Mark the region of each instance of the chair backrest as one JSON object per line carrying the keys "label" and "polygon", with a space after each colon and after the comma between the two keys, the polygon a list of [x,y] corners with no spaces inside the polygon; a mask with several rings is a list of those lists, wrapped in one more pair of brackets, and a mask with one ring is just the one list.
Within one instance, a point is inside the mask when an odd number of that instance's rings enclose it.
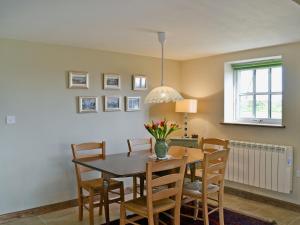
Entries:
{"label": "chair backrest", "polygon": [[127,141],[129,152],[137,151],[142,150],[150,150],[148,151],[152,152],[152,138],[137,138],[133,139],[128,139]]}
{"label": "chair backrest", "polygon": [[226,140],[214,138],[203,138],[202,136],[200,144],[200,149],[201,149],[205,152],[213,152],[221,150],[229,150],[229,140]]}
{"label": "chair backrest", "polygon": [[[174,159],[157,161],[153,160],[147,162],[146,170],[147,192],[147,203],[148,213],[151,212],[153,213],[153,202],[164,199],[167,199],[171,197],[175,197],[176,204],[180,205],[182,192],[183,183],[185,170],[186,166],[187,158],[185,155],[182,159]],[[157,173],[158,171],[160,175],[157,179],[157,176],[153,176],[153,173]]]}
{"label": "chair backrest", "polygon": [[222,190],[224,187],[224,178],[229,152],[229,150],[220,150],[210,153],[205,153],[204,156],[203,164],[202,169],[203,167],[202,174],[202,189],[203,193],[206,193],[208,189],[208,185],[213,184],[217,184]]}
{"label": "chair backrest", "polygon": [[[85,161],[90,161],[98,159],[105,159],[105,141],[101,141],[103,142],[95,142],[76,144],[71,144],[72,151],[73,155],[73,159],[79,159]],[[81,177],[82,174],[88,172],[93,171],[92,169],[76,164],[75,165],[76,174],[78,182],[81,182],[82,178]]]}

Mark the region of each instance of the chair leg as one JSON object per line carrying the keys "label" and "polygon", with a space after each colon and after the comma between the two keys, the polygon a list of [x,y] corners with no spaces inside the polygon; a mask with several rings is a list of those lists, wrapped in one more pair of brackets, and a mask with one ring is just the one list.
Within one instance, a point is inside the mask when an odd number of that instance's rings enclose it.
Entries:
{"label": "chair leg", "polygon": [[180,204],[178,207],[177,205],[173,211],[173,215],[174,219],[173,224],[176,225],[180,225]]}
{"label": "chair leg", "polygon": [[136,199],[137,197],[137,177],[135,176],[133,176],[133,199]]}
{"label": "chair leg", "polygon": [[103,203],[102,192],[100,195],[99,209],[99,215],[102,215],[103,207]]}
{"label": "chair leg", "polygon": [[219,191],[218,199],[219,215],[219,223],[220,225],[224,225],[224,217],[223,202],[223,195],[224,191],[222,190]]}
{"label": "chair leg", "polygon": [[203,194],[202,204],[203,216],[204,225],[209,225],[208,210],[208,204],[207,195],[205,194]]}
{"label": "chair leg", "polygon": [[153,215],[154,219],[154,223],[155,225],[159,225],[159,214],[158,213]]}
{"label": "chair leg", "polygon": [[126,209],[123,203],[121,203],[120,208],[120,225],[125,225],[126,223],[125,224],[126,214]]}
{"label": "chair leg", "polygon": [[94,225],[94,193],[93,189],[90,189],[89,192],[89,221],[90,225]]}
{"label": "chair leg", "polygon": [[122,181],[120,188],[120,199],[121,203],[125,201],[125,197],[123,196],[125,196],[124,189],[124,185]]}
{"label": "chair leg", "polygon": [[194,214],[194,220],[197,220],[198,216],[199,208],[199,201],[198,200],[194,200],[194,207],[195,205]]}
{"label": "chair leg", "polygon": [[152,216],[148,216],[148,225],[155,225],[154,220],[154,216],[152,213]]}
{"label": "chair leg", "polygon": [[83,193],[82,188],[78,188],[78,199],[79,215],[79,221],[82,221],[83,219]]}

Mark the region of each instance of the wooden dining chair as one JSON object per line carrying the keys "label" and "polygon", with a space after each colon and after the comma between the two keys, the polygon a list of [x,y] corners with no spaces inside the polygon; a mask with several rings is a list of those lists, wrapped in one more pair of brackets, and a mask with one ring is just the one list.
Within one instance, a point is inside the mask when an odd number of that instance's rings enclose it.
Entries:
{"label": "wooden dining chair", "polygon": [[[195,220],[203,220],[205,225],[209,225],[209,214],[210,214],[218,210],[219,214],[219,224],[224,225],[223,201],[224,191],[224,177],[228,156],[230,150],[221,150],[210,153],[205,153],[204,155],[202,175],[202,181],[197,180],[193,182],[188,182],[184,184],[183,192],[183,196],[188,198],[184,200],[184,205],[194,209],[194,215],[181,214],[194,219]],[[217,206],[208,205],[208,200],[217,202]],[[202,217],[198,217],[199,209],[199,202],[202,206],[201,208],[202,212]],[[217,194],[217,199],[211,197],[211,196]],[[193,205],[189,204],[192,200],[195,204]]]}
{"label": "wooden dining chair", "polygon": [[[119,202],[124,201],[124,191],[123,182],[111,179],[109,185],[109,192],[111,192],[118,196],[118,197],[108,200],[108,202],[104,202],[106,198],[103,198],[104,191],[103,190],[103,180],[99,175],[99,178],[91,179],[83,179],[84,174],[93,171],[92,169],[75,164],[76,175],[77,179],[78,195],[79,217],[80,222],[83,218],[83,207],[87,208],[89,212],[89,221],[90,225],[94,225],[94,208],[99,206],[99,215],[103,214],[102,213],[102,208],[105,204],[108,208],[108,204],[115,202]],[[73,155],[73,159],[77,160],[78,159],[85,161],[90,161],[94,160],[105,159],[105,141],[98,143],[92,143],[72,144],[71,146]],[[96,201],[96,197],[98,197],[100,201]],[[85,195],[84,192],[88,192],[88,195]],[[119,192],[113,191],[119,189]],[[88,207],[85,205],[88,201]]]}
{"label": "wooden dining chair", "polygon": [[[152,144],[152,138],[137,138],[133,139],[128,139],[127,141],[129,152],[130,153],[135,152],[133,151],[148,150],[151,152],[152,152],[153,145]],[[145,180],[140,176],[144,176],[142,175],[139,176],[133,176],[133,197],[134,199],[137,198],[137,193],[141,194],[144,188],[143,189],[143,185],[141,185],[141,181]],[[139,192],[138,190],[139,186],[141,190]],[[138,179],[139,177],[139,181],[138,183]]]}
{"label": "wooden dining chair", "polygon": [[[147,162],[146,169],[146,186],[147,194],[145,197],[141,197],[125,202],[121,203],[120,214],[120,225],[124,225],[128,223],[137,225],[136,221],[142,218],[148,218],[148,224],[151,225],[158,224],[159,217],[159,213],[164,212],[170,209],[173,209],[173,219],[175,225],[180,225],[180,212],[182,192],[184,173],[187,160],[186,156],[180,159],[175,159],[156,161],[151,161]],[[126,217],[126,209],[138,215],[130,218]],[[165,175],[159,177],[153,176],[153,173],[160,172],[165,172],[168,171]]]}

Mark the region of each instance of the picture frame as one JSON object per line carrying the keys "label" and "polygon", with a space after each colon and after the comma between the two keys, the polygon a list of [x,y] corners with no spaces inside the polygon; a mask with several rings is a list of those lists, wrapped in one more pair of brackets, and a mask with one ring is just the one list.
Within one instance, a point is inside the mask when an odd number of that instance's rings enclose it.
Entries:
{"label": "picture frame", "polygon": [[98,112],[98,97],[94,96],[80,96],[78,97],[79,113],[94,113]]}
{"label": "picture frame", "polygon": [[121,111],[122,109],[122,107],[121,96],[104,96],[104,111],[108,112],[113,111]]}
{"label": "picture frame", "polygon": [[112,74],[108,73],[110,74],[103,74],[103,88],[105,89],[109,89],[114,90],[121,89],[121,78],[119,74]]}
{"label": "picture frame", "polygon": [[133,90],[142,91],[147,90],[148,86],[148,84],[147,77],[145,75],[135,74],[132,77],[132,86]]}
{"label": "picture frame", "polygon": [[132,111],[137,111],[141,110],[141,97],[139,96],[126,96],[125,99],[126,105],[126,109],[125,109],[127,112]]}
{"label": "picture frame", "polygon": [[69,88],[75,88],[88,89],[89,87],[89,76],[88,72],[78,71],[69,71]]}

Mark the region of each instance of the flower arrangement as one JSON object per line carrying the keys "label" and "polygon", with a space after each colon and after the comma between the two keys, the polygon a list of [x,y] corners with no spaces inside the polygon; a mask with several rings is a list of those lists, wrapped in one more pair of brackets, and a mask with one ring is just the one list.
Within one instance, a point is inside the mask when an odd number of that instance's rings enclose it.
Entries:
{"label": "flower arrangement", "polygon": [[170,134],[175,131],[180,129],[179,125],[175,123],[171,123],[164,119],[165,120],[157,121],[158,122],[151,121],[150,123],[144,124],[145,127],[150,134],[157,140],[165,141]]}

